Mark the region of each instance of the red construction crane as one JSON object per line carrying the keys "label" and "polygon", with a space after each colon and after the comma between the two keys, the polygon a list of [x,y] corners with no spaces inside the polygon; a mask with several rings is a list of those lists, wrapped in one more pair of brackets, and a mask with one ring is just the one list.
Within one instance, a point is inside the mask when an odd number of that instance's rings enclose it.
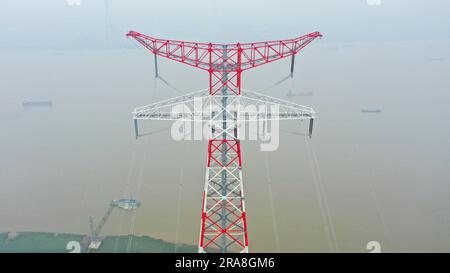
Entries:
{"label": "red construction crane", "polygon": [[[173,115],[173,106],[182,103],[191,103],[197,95],[206,96],[202,92],[194,93],[135,109],[134,116],[137,136],[137,119],[170,120],[183,119],[197,121],[210,122],[211,136],[209,140],[205,186],[203,194],[199,248],[199,252],[215,251],[224,252],[248,252],[248,240],[247,225],[242,178],[242,163],[240,142],[238,132],[239,122],[243,121],[267,120],[275,118],[282,119],[310,119],[310,135],[315,112],[310,108],[253,92],[247,91],[241,92],[241,73],[246,70],[284,58],[291,57],[291,77],[294,70],[294,56],[315,39],[322,36],[318,31],[293,39],[251,43],[221,44],[180,41],[154,38],[131,30],[127,35],[135,39],[155,55],[155,73],[158,78],[156,56],[160,56],[204,70],[209,73],[209,87],[206,100],[220,108],[218,111]],[[275,114],[260,114],[249,117],[237,112],[228,111],[230,105],[239,105],[243,102],[266,106],[275,105],[280,107],[280,112]]]}

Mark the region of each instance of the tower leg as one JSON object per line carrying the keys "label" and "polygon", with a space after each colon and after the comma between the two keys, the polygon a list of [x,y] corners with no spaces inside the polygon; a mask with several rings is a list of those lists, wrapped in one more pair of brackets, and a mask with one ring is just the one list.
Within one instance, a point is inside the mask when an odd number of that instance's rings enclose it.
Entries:
{"label": "tower leg", "polygon": [[[205,177],[205,184],[203,196],[199,247],[198,251],[201,253],[206,252],[248,252],[248,246],[247,227],[244,196],[241,167],[240,145],[240,141],[236,139],[210,139],[208,147],[208,165]],[[227,158],[224,166],[222,162],[223,149],[227,149]],[[225,184],[223,187],[223,172],[227,173]]]}

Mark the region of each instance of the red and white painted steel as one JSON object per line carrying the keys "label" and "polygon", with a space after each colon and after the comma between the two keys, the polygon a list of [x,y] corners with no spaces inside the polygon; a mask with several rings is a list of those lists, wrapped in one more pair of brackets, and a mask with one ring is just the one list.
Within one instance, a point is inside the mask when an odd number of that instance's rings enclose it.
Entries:
{"label": "red and white painted steel", "polygon": [[[136,108],[133,114],[134,119],[180,120],[209,122],[210,136],[208,144],[207,164],[203,196],[199,245],[199,252],[217,251],[222,252],[249,252],[247,220],[242,174],[242,167],[241,144],[238,131],[241,122],[274,119],[314,119],[314,111],[310,108],[253,92],[241,89],[241,73],[245,70],[288,57],[292,57],[315,39],[322,36],[318,31],[293,39],[252,43],[220,44],[191,42],[160,39],[154,38],[131,30],[127,35],[135,39],[154,54],[207,71],[209,75],[209,89],[196,92],[143,107]],[[193,104],[196,97],[206,98],[207,104],[216,106],[214,111],[212,107],[203,110],[174,114],[173,107],[182,104]],[[240,106],[251,104],[267,106],[276,105],[280,107],[278,115],[259,113],[240,113]]]}

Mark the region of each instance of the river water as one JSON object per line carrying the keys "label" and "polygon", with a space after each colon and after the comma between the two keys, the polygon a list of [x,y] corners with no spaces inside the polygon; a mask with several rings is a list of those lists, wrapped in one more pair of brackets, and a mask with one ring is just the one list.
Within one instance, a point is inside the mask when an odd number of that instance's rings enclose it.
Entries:
{"label": "river water", "polygon": [[[308,46],[296,59],[295,76],[272,88],[265,89],[288,75],[290,60],[285,60],[243,73],[243,87],[312,107],[317,111],[313,139],[306,138],[307,124],[289,121],[280,125],[280,147],[274,152],[262,152],[256,141],[242,141],[244,186],[246,194],[250,250],[256,252],[351,252],[367,252],[366,243],[378,240],[383,251],[450,251],[450,156],[449,101],[450,39],[361,40],[327,40],[326,36]],[[76,233],[89,233],[88,215],[100,220],[111,199],[130,197],[139,199],[143,205],[136,213],[114,211],[102,234],[144,234],[178,243],[197,244],[200,224],[201,195],[203,190],[207,143],[203,141],[173,141],[170,135],[170,122],[144,122],[142,132],[153,133],[135,140],[131,112],[136,107],[179,95],[175,88],[187,92],[207,87],[207,74],[179,64],[159,59],[159,73],[172,87],[154,78],[153,56],[131,41],[117,35],[129,25],[116,26],[106,37],[118,43],[112,48],[95,47],[55,48],[43,42],[42,48],[4,49],[0,51],[0,231],[38,231]],[[154,26],[151,19],[142,20],[141,27],[148,23],[148,34],[164,35],[164,25]],[[52,106],[23,107],[22,102],[30,100],[52,100]],[[194,31],[199,40],[214,39],[219,35],[211,30],[202,37]],[[289,92],[313,92],[313,96],[285,96]],[[380,109],[382,113],[362,113],[360,109]],[[106,21],[114,24],[115,11]],[[249,40],[262,38],[262,34],[253,34]]]}

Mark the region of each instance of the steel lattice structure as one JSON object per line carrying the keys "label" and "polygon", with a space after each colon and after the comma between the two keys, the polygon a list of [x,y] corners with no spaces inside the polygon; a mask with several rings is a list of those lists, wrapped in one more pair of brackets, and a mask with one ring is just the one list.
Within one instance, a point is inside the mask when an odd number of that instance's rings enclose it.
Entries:
{"label": "steel lattice structure", "polygon": [[[246,90],[241,89],[241,73],[246,70],[291,56],[291,77],[294,69],[294,56],[315,39],[322,36],[318,31],[293,39],[252,43],[220,44],[179,41],[154,38],[131,30],[127,35],[136,40],[155,55],[155,73],[158,78],[156,56],[160,56],[204,70],[209,73],[209,88],[135,109],[133,113],[137,134],[137,120],[143,119],[158,120],[179,120],[205,122],[209,124],[210,132],[202,207],[199,247],[199,252],[215,251],[224,252],[248,252],[247,218],[245,208],[245,197],[243,188],[241,146],[238,130],[242,122],[278,119],[310,120],[310,135],[315,112],[311,108]],[[200,97],[208,107],[192,111],[173,111],[181,106],[192,105]],[[242,113],[241,109],[247,105],[264,106],[263,110],[275,105],[279,110],[275,113],[255,110]]]}

